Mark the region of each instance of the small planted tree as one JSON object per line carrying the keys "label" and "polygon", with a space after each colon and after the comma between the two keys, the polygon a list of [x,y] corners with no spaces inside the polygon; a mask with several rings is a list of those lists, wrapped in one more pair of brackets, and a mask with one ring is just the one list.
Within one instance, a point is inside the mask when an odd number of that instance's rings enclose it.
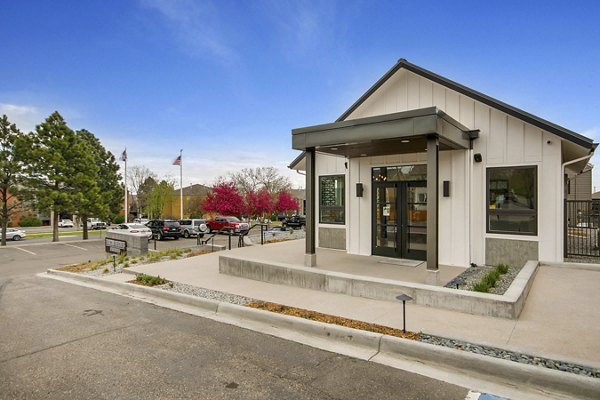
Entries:
{"label": "small planted tree", "polygon": [[272,195],[265,189],[267,188],[263,188],[257,192],[251,191],[246,193],[246,213],[252,216],[264,218],[265,216],[272,213],[274,209],[274,204]]}
{"label": "small planted tree", "polygon": [[289,192],[284,191],[277,193],[277,199],[275,203],[275,212],[287,214],[291,212],[298,212],[299,208],[299,204],[297,200]]}
{"label": "small planted tree", "polygon": [[221,182],[214,186],[209,192],[202,203],[202,208],[204,212],[238,216],[242,214],[245,208],[243,199],[235,185],[230,182]]}

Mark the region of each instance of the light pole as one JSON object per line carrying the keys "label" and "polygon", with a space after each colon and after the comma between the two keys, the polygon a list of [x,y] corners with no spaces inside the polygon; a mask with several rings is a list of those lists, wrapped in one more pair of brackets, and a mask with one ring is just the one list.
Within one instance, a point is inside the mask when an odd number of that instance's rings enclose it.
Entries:
{"label": "light pole", "polygon": [[402,301],[403,307],[403,333],[406,333],[406,319],[405,302],[408,301],[412,300],[412,297],[409,296],[405,294],[401,294],[401,295],[396,296],[396,299]]}

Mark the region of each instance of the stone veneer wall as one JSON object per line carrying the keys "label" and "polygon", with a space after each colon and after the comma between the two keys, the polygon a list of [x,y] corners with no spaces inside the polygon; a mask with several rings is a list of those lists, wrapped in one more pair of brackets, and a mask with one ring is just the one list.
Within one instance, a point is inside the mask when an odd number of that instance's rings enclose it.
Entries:
{"label": "stone veneer wall", "polygon": [[486,265],[495,265],[499,263],[507,263],[505,264],[521,267],[529,260],[538,260],[539,256],[538,243],[539,242],[507,239],[486,238]]}
{"label": "stone veneer wall", "polygon": [[343,250],[346,250],[346,228],[337,228],[319,227],[319,247]]}

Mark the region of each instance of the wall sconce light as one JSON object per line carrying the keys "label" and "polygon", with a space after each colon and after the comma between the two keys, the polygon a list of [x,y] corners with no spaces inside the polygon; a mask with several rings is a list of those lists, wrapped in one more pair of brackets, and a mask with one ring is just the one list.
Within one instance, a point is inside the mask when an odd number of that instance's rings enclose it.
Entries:
{"label": "wall sconce light", "polygon": [[445,180],[444,182],[443,180],[443,197],[450,197],[450,181]]}
{"label": "wall sconce light", "polygon": [[474,153],[474,161],[478,163],[482,162],[482,155],[480,153],[476,153],[475,155]]}
{"label": "wall sconce light", "polygon": [[363,183],[356,183],[356,197],[363,197],[363,192],[364,190]]}

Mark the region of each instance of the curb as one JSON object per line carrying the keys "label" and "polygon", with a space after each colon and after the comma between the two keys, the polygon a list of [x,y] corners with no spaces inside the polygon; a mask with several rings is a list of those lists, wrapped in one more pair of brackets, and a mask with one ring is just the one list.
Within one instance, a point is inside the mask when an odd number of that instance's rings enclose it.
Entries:
{"label": "curb", "polygon": [[[197,308],[210,317],[222,322],[229,323],[233,320],[243,321],[255,324],[261,329],[254,329],[245,324],[241,326],[271,335],[273,329],[277,331],[276,335],[285,339],[308,344],[299,337],[307,337],[326,342],[335,346],[349,346],[359,351],[363,356],[357,356],[356,352],[345,350],[340,353],[354,357],[376,362],[380,359],[391,359],[415,361],[424,364],[430,364],[454,372],[459,371],[466,375],[492,382],[500,382],[515,388],[515,383],[537,390],[546,395],[552,393],[584,399],[600,399],[600,379],[583,376],[505,360],[411,340],[319,322],[247,307],[154,288],[106,280],[102,278],[48,269],[46,275],[92,284],[98,289],[109,288],[123,295],[128,295],[142,301],[152,302],[152,298],[164,300]],[[266,331],[264,325],[268,326]]]}

